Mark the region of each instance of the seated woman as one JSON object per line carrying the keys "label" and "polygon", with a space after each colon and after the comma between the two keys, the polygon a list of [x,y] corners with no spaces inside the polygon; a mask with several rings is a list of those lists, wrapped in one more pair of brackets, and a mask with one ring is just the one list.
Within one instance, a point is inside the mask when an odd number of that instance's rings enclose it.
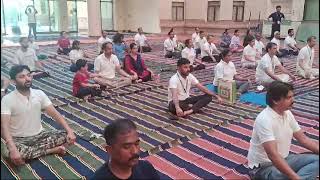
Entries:
{"label": "seated woman", "polygon": [[[82,49],[80,49],[80,41],[76,40],[74,40],[72,44],[72,49],[69,54],[69,58],[70,58],[72,65],[71,63],[70,70],[72,72],[76,72],[78,69],[76,65],[76,63],[79,59],[88,58],[88,57]],[[94,69],[94,65],[91,63],[87,63],[88,65],[88,70],[91,71]]]}
{"label": "seated woman", "polygon": [[70,40],[68,36],[68,33],[66,31],[62,31],[60,34],[60,37],[57,43],[58,47],[57,53],[60,54],[68,55],[71,49],[70,46]]}
{"label": "seated woman", "polygon": [[243,51],[243,47],[240,43],[239,31],[237,28],[234,32],[234,36],[231,38],[230,49],[233,52],[241,52]]}
{"label": "seated woman", "polygon": [[253,37],[249,37],[247,40],[249,41],[249,44],[244,48],[242,58],[241,60],[242,68],[255,68],[257,66],[258,62],[261,58],[260,54],[256,48],[255,45],[255,39]]}
{"label": "seated woman", "polygon": [[113,52],[118,58],[121,65],[122,66],[123,66],[126,52],[127,52],[127,46],[124,41],[124,35],[122,34],[118,33],[113,36]]}
{"label": "seated woman", "polygon": [[216,47],[214,43],[213,35],[208,35],[207,38],[207,42],[205,42],[201,49],[201,57],[203,62],[220,62],[221,59],[219,55],[220,53],[220,52]]}
{"label": "seated woman", "polygon": [[141,56],[138,52],[138,48],[136,44],[135,43],[131,43],[130,46],[130,52],[127,56],[126,54],[124,68],[127,73],[131,75],[138,76],[138,78],[137,82],[145,82],[151,80],[153,76],[153,72],[145,66],[144,60],[143,60]]}
{"label": "seated woman", "polygon": [[243,43],[243,47],[245,47],[250,43],[250,39],[253,38],[254,38],[253,32],[249,29],[247,29],[246,36],[244,38]]}
{"label": "seated woman", "polygon": [[73,82],[73,96],[87,100],[89,97],[100,96],[102,92],[99,84],[92,84],[87,81],[91,78],[98,77],[99,75],[92,73],[88,72],[88,65],[86,60],[80,59],[76,62],[76,66],[78,69],[74,77]]}
{"label": "seated woman", "polygon": [[229,46],[231,42],[231,37],[228,32],[229,29],[225,29],[225,30],[222,35],[221,37],[220,46],[220,47],[225,48],[229,48]]}
{"label": "seated woman", "polygon": [[182,58],[185,58],[189,60],[190,62],[190,72],[198,70],[205,69],[205,65],[203,64],[201,60],[197,59],[196,58],[196,52],[192,46],[193,46],[192,40],[191,39],[187,39],[185,42],[185,46],[186,46],[182,51],[181,56],[182,54]]}
{"label": "seated woman", "polygon": [[214,80],[213,82],[214,88],[216,91],[219,84],[219,81],[231,81],[235,80],[237,90],[237,94],[238,96],[242,94],[243,93],[247,92],[251,85],[250,79],[248,78],[244,78],[237,75],[237,72],[234,64],[231,60],[231,58],[232,52],[228,49],[224,49],[221,54],[222,58],[222,60],[215,66],[214,75]]}

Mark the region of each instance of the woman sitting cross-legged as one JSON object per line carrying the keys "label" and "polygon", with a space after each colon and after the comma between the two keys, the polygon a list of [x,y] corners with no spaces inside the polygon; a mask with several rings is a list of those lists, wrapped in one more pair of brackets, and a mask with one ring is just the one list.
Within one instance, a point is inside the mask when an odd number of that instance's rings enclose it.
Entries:
{"label": "woman sitting cross-legged", "polygon": [[[69,54],[69,58],[70,58],[72,65],[71,63],[70,70],[72,72],[76,72],[78,69],[76,65],[77,60],[85,58],[89,58],[88,57],[85,53],[80,47],[80,41],[76,40],[74,40],[72,44],[72,48],[70,49],[72,49]],[[88,64],[88,69],[89,71],[93,70],[94,66],[93,64],[89,63]]]}
{"label": "woman sitting cross-legged", "polygon": [[182,51],[181,56],[182,54],[182,58],[185,58],[189,60],[190,62],[190,72],[192,72],[198,70],[205,69],[205,65],[203,64],[201,60],[196,58],[196,52],[194,48],[193,47],[193,43],[191,39],[187,39],[186,41],[185,39],[185,46],[186,46]]}
{"label": "woman sitting cross-legged", "polygon": [[100,96],[102,92],[99,84],[95,84],[89,83],[89,79],[91,78],[98,77],[99,75],[92,73],[88,72],[88,65],[86,60],[80,59],[76,62],[76,65],[78,69],[74,77],[73,82],[73,96],[87,100],[89,97]]}
{"label": "woman sitting cross-legged", "polygon": [[145,82],[151,80],[153,76],[153,72],[145,66],[144,60],[142,59],[141,54],[138,53],[138,48],[136,44],[135,43],[131,43],[130,46],[130,52],[125,58],[124,68],[127,73],[131,75],[138,76],[138,78],[137,82]]}
{"label": "woman sitting cross-legged", "polygon": [[68,55],[71,49],[70,46],[70,40],[67,32],[65,31],[61,31],[60,34],[60,38],[59,38],[57,43],[58,47],[57,52],[58,54],[67,55]]}

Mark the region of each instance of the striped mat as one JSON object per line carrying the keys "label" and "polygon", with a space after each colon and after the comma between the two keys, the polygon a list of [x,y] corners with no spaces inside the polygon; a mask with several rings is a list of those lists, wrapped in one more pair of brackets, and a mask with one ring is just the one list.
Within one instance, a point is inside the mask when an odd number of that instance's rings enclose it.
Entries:
{"label": "striped mat", "polygon": [[[59,56],[57,60],[51,59],[43,63],[53,76],[48,78],[33,81],[33,87],[43,90],[50,98],[57,109],[65,118],[68,123],[76,132],[77,136],[84,132],[101,134],[105,126],[118,118],[130,118],[136,123],[141,139],[141,157],[149,161],[154,165],[162,179],[248,179],[246,164],[246,157],[255,116],[263,109],[254,105],[237,102],[233,104],[217,104],[214,99],[200,114],[195,114],[177,121],[170,120],[170,116],[167,112],[167,81],[175,72],[176,60],[163,58],[163,54],[160,50],[143,55],[148,66],[161,75],[161,83],[157,84],[150,82],[138,84],[121,88],[115,91],[107,91],[107,97],[89,102],[85,102],[71,96],[73,73],[68,70],[70,63],[67,56]],[[77,137],[76,145],[69,147],[66,156],[51,155],[30,161],[27,165],[18,168],[13,166],[5,157],[1,156],[1,179],[85,179],[92,176],[95,170],[99,168],[108,158],[103,146],[105,141],[101,137],[89,142]],[[294,84],[296,97],[294,107],[292,111],[307,135],[313,139],[319,140],[319,80],[306,80],[299,78]],[[207,64],[207,69],[193,73],[204,84],[211,83],[213,79],[213,68],[215,63]],[[46,115],[42,115],[44,127],[48,129],[60,129],[56,122]],[[96,47],[90,44],[83,47],[88,54],[91,60],[96,56]],[[294,140],[290,151],[294,154],[307,151]],[[42,46],[42,53],[52,56],[55,52],[55,46]],[[15,48],[3,48],[4,58],[10,58],[14,56]],[[295,62],[291,59],[285,59],[285,64],[288,69],[293,72],[295,68]],[[254,70],[239,70],[239,74],[243,76],[254,76]],[[1,74],[8,77],[8,67],[1,67]],[[234,57],[234,63],[238,68],[240,64],[240,57]],[[1,153],[6,150],[2,139],[1,146]],[[192,94],[201,94],[196,89],[192,89]],[[160,69],[168,69],[169,71],[163,73]],[[254,87],[250,90],[255,91]]]}

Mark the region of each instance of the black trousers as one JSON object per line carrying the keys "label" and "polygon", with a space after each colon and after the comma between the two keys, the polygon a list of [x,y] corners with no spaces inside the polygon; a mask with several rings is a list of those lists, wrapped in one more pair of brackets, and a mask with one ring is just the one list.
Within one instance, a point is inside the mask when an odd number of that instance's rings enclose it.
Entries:
{"label": "black trousers", "polygon": [[271,35],[271,39],[270,39],[271,41],[274,36],[274,32],[279,31],[280,33],[280,25],[275,24],[277,25],[272,25]]}
{"label": "black trousers", "polygon": [[37,39],[36,30],[36,23],[28,23],[29,28],[29,32],[28,36],[32,35],[31,34],[31,31],[33,31],[34,40],[35,39]]}
{"label": "black trousers", "polygon": [[[204,95],[190,97],[182,101],[179,101],[179,105],[182,110],[185,111],[192,109],[194,113],[200,112],[198,111],[203,107],[207,106],[212,100],[212,96],[206,94]],[[172,100],[169,104],[169,111],[174,114],[176,114],[176,109],[174,104]],[[190,104],[194,106],[191,107],[189,106]]]}
{"label": "black trousers", "polygon": [[91,95],[91,97],[98,96],[100,96],[102,92],[102,90],[93,88],[91,87],[80,87],[78,94],[75,96],[79,98],[84,98],[86,96]]}
{"label": "black trousers", "polygon": [[[206,56],[202,58],[202,61],[205,62],[214,62],[212,58],[210,56]],[[218,55],[213,55],[213,56],[216,60],[216,62],[220,62],[221,61],[221,57]]]}
{"label": "black trousers", "polygon": [[50,77],[50,74],[46,72],[38,70],[34,70],[36,71],[32,71],[29,73],[38,73],[35,75],[33,75],[33,79],[38,79],[48,77]]}
{"label": "black trousers", "polygon": [[[142,46],[142,52],[151,52],[152,48],[148,46]],[[140,46],[138,49],[138,52],[140,52]]]}
{"label": "black trousers", "polygon": [[165,55],[166,58],[172,58],[179,59],[181,56],[181,52],[175,52],[177,51],[173,52],[171,51],[167,51]]}
{"label": "black trousers", "polygon": [[63,48],[63,50],[59,50],[61,49],[59,47],[57,51],[58,54],[69,55],[69,53],[71,50],[71,48]]}
{"label": "black trousers", "polygon": [[191,65],[190,66],[190,72],[196,71],[199,70],[205,69],[205,65],[204,64],[200,64],[195,66]]}

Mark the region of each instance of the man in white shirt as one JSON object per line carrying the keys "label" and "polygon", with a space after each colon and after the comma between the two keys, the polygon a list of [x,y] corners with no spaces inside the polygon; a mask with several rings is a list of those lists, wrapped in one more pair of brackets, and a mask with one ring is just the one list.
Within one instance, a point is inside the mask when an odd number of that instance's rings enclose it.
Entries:
{"label": "man in white shirt", "polygon": [[148,42],[146,37],[143,32],[142,27],[139,27],[138,29],[138,33],[136,34],[134,38],[135,42],[136,43],[138,47],[138,51],[141,53],[146,52],[151,52],[152,49]]}
{"label": "man in white shirt", "polygon": [[192,46],[192,41],[191,39],[187,39],[185,42],[185,46],[187,46],[183,49],[181,54],[182,58],[185,58],[189,60],[190,62],[190,72],[192,72],[198,70],[205,69],[205,65],[202,62],[202,61],[196,58],[196,52],[194,48]]}
{"label": "man in white shirt", "polygon": [[292,55],[297,56],[299,52],[299,47],[298,49],[297,44],[294,38],[294,31],[293,29],[289,29],[288,32],[288,36],[285,38],[284,43],[284,47],[287,51],[288,56],[289,55]]}
{"label": "man in white shirt", "polygon": [[252,37],[248,37],[247,41],[249,44],[244,48],[242,58],[241,60],[242,68],[255,68],[260,60],[261,58],[260,54],[256,48],[255,47],[255,39]]}
{"label": "man in white shirt", "polygon": [[[272,82],[276,80],[286,82],[288,82],[290,78],[294,81],[295,77],[287,70],[282,66],[280,62],[276,56],[277,49],[277,45],[274,43],[269,42],[266,47],[267,51],[267,53],[263,56],[256,69],[256,81],[257,83],[266,87]],[[275,72],[275,66],[279,67],[280,71],[285,74],[276,75]]]}
{"label": "man in white shirt", "polygon": [[197,55],[201,54],[201,48],[199,43],[200,39],[200,30],[198,26],[197,28],[196,26],[195,31],[192,35],[192,38],[193,46],[196,52],[196,56],[199,56]]}
{"label": "man in white shirt", "polygon": [[[247,158],[248,158],[249,173],[252,179],[315,179],[319,174],[319,142],[312,140],[307,136],[306,136],[293,115],[290,110],[292,108],[294,101],[294,94],[292,85],[279,81],[275,81],[271,83],[266,95],[267,107],[259,114],[255,120]],[[293,137],[303,146],[314,153],[296,154],[289,154],[291,143]]]}
{"label": "man in white shirt", "polygon": [[[116,55],[112,54],[113,45],[111,42],[107,42],[102,45],[102,49],[104,52],[95,59],[94,64],[94,72],[100,76],[93,79],[99,84],[103,86],[102,89],[106,89],[104,87],[118,88],[121,87],[131,84],[133,80],[137,80],[139,78],[135,75],[131,76],[128,74],[123,70],[122,70],[118,59]],[[116,72],[120,74],[123,77],[116,77]]]}
{"label": "man in white shirt", "polygon": [[206,41],[202,47],[201,51],[201,55],[202,61],[207,62],[220,62],[221,59],[219,55],[221,53],[216,47],[214,43],[213,35],[208,35],[207,38],[207,43]]}
{"label": "man in white shirt", "polygon": [[19,42],[21,46],[17,51],[13,60],[13,64],[20,65],[27,65],[30,69],[34,79],[45,77],[47,77],[50,75],[46,72],[45,72],[41,62],[38,61],[38,57],[36,55],[35,51],[29,47],[29,42],[28,38],[24,37],[21,37],[19,41]]}
{"label": "man in white shirt", "polygon": [[178,45],[176,39],[174,39],[174,32],[172,31],[171,30],[168,34],[169,37],[164,41],[164,45],[165,55],[166,58],[179,58],[181,57],[181,53],[182,52],[178,51]]}
{"label": "man in white shirt", "polygon": [[36,19],[35,15],[38,13],[34,6],[32,5],[28,5],[26,8],[25,13],[28,17],[29,34],[28,36],[29,36],[31,35],[31,31],[33,31],[33,36],[34,34],[35,39],[37,39],[36,30]]}
{"label": "man in white shirt", "polygon": [[256,38],[255,41],[255,47],[258,51],[260,55],[261,56],[262,56],[265,49],[265,46],[263,42],[261,41],[262,37],[260,33],[256,33],[255,38]]}
{"label": "man in white shirt", "polygon": [[297,58],[297,62],[296,71],[298,75],[304,78],[310,79],[314,79],[315,77],[319,77],[319,64],[314,64],[317,68],[312,68],[313,64],[314,60],[314,47],[316,44],[316,37],[314,36],[310,36],[307,40],[307,45],[301,49]]}
{"label": "man in white shirt", "polygon": [[[193,113],[197,113],[203,107],[209,104],[212,100],[212,96],[215,96],[221,104],[222,99],[217,95],[209,90],[200,83],[190,72],[190,64],[189,60],[184,58],[180,58],[177,63],[178,69],[177,73],[170,78],[169,82],[168,91],[168,95],[169,111],[174,114],[175,114],[179,117],[184,117],[189,115]],[[204,95],[190,97],[190,89],[193,85],[206,94]],[[192,107],[188,106],[192,104]]]}
{"label": "man in white shirt", "polygon": [[214,73],[214,79],[213,84],[214,86],[218,86],[219,85],[219,81],[231,81],[235,80],[237,89],[237,94],[238,96],[248,91],[251,85],[250,79],[248,78],[244,78],[237,75],[237,72],[234,64],[231,60],[232,53],[231,50],[227,49],[224,49],[221,54],[222,58],[222,60],[215,66]]}
{"label": "man in white shirt", "polygon": [[[63,154],[67,151],[65,147],[68,143],[70,145],[74,143],[76,138],[72,130],[68,125],[68,124],[61,115],[54,107],[52,103],[42,90],[31,89],[32,83],[32,76],[28,67],[24,65],[17,65],[12,67],[9,74],[15,85],[16,89],[5,96],[1,101],[1,134],[6,143],[7,151],[5,153],[15,165],[24,165],[26,160],[37,158],[44,155],[53,154]],[[61,125],[66,131],[44,129],[41,123],[41,111],[43,111]]]}
{"label": "man in white shirt", "polygon": [[98,51],[96,51],[100,54],[99,55],[103,53],[103,50],[100,48],[102,48],[102,44],[103,44],[107,42],[112,42],[112,41],[111,39],[107,37],[107,31],[103,30],[101,32],[101,36],[98,40],[97,43],[98,47]]}
{"label": "man in white shirt", "polygon": [[271,42],[276,44],[277,46],[277,52],[276,56],[279,58],[281,58],[287,55],[287,51],[284,49],[279,49],[281,48],[280,39],[280,33],[279,31],[275,31],[273,39],[272,38]]}

